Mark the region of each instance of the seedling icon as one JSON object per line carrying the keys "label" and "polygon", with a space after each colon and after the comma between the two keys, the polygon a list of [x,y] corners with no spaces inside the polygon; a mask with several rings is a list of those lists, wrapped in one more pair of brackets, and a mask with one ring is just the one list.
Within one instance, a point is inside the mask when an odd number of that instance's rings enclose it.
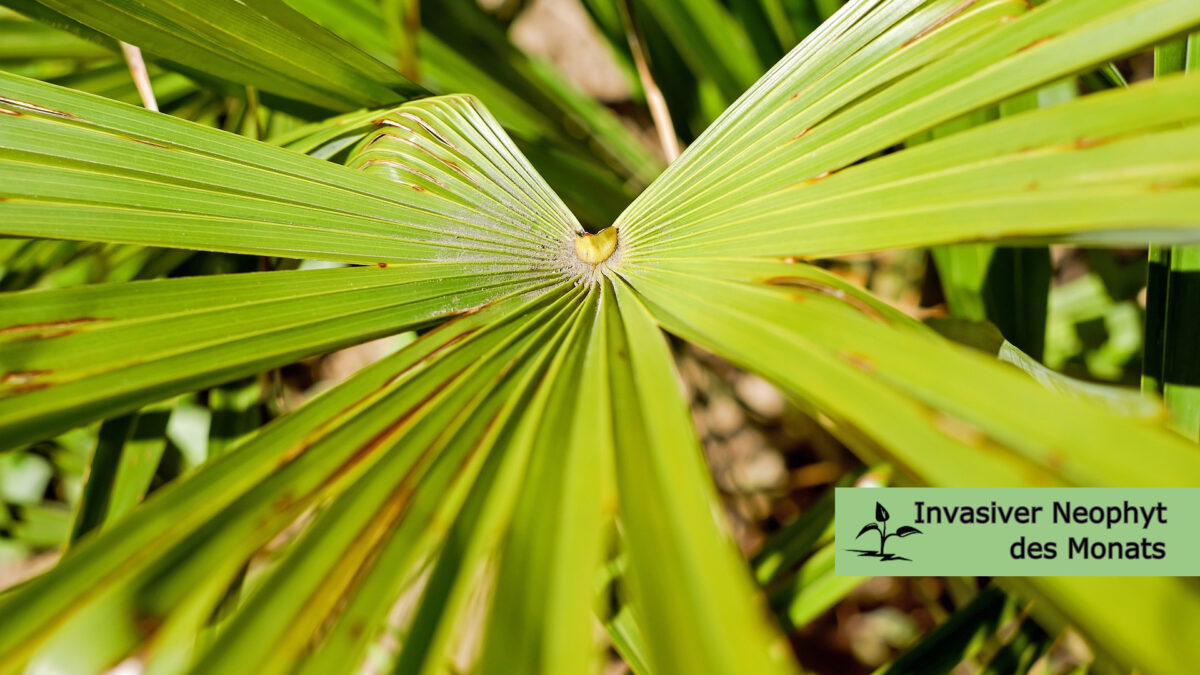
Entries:
{"label": "seedling icon", "polygon": [[893,537],[905,537],[915,534],[921,534],[920,530],[911,526],[902,526],[892,533],[887,533],[887,522],[890,516],[886,509],[877,501],[875,522],[864,526],[856,536],[856,539],[871,531],[875,531],[880,537],[879,551],[848,549],[862,556],[878,557],[883,561],[900,560],[909,560],[909,558],[885,553],[885,547],[887,539]]}

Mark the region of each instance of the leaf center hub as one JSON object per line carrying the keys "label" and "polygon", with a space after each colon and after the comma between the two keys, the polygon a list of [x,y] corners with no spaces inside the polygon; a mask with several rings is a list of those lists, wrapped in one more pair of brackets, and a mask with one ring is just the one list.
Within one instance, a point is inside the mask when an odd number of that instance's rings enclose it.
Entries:
{"label": "leaf center hub", "polygon": [[577,235],[574,244],[575,253],[582,262],[591,265],[596,265],[603,262],[609,258],[615,250],[617,242],[617,228],[611,226],[596,234],[585,233]]}

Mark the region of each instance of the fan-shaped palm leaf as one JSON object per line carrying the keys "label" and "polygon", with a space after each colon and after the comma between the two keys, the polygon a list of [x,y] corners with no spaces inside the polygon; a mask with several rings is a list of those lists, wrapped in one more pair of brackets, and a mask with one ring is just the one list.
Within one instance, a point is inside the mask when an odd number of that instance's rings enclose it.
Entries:
{"label": "fan-shaped palm leaf", "polygon": [[[624,550],[619,591],[639,656],[655,672],[792,672],[794,664],[726,535],[662,334],[664,329],[775,381],[866,458],[890,461],[906,481],[935,485],[1153,485],[1194,483],[1200,474],[1196,449],[1166,431],[1048,391],[1019,372],[949,344],[874,297],[795,258],[994,238],[1188,242],[1199,238],[1200,80],[1179,77],[1012,117],[909,149],[878,154],[939,123],[1199,25],[1200,7],[1190,0],[1060,0],[1027,12],[1023,2],[852,1],[755,85],[615,222],[616,247],[588,253],[592,241],[485,109],[467,96],[425,98],[357,119],[371,126],[344,166],[19,77],[0,76],[0,234],[342,261],[368,267],[168,280],[0,296],[0,438],[9,446],[356,341],[437,324],[414,343],[290,413],[80,543],[55,568],[0,599],[0,673],[36,666],[91,672],[134,654],[153,672],[333,672],[359,664],[399,599],[407,598],[394,673],[443,673],[451,662],[489,672],[579,672],[599,658],[592,628],[594,582],[614,546]],[[1121,662],[1156,672],[1184,672],[1200,656],[1188,636],[1200,630],[1200,598],[1193,586],[1172,579],[1081,579],[1013,580]],[[88,14],[80,3],[46,2],[62,14],[122,38],[134,18]],[[213,614],[249,562],[242,602],[220,621]],[[305,531],[266,560],[258,553],[298,520]],[[153,29],[180,41],[164,3],[154,3]],[[1151,597],[1172,597],[1181,611],[1167,618],[1152,615]],[[324,62],[337,48],[323,38],[303,61]],[[226,6],[235,17],[275,3]],[[199,47],[225,52],[217,33]]]}

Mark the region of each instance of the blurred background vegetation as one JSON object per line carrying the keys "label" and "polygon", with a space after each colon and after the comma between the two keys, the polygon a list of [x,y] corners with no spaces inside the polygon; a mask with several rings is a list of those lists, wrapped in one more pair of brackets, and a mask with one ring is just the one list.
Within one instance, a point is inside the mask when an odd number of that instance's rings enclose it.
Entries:
{"label": "blurred background vegetation", "polygon": [[[289,0],[289,4],[436,92],[467,91],[480,97],[590,230],[602,228],[668,164],[677,144],[685,147],[781,56],[840,6],[837,0],[711,0],[671,3],[601,0],[347,0],[337,3]],[[872,673],[915,644],[944,654],[943,665],[965,672],[1069,672],[1091,659],[1086,646],[1069,631],[1054,634],[1025,619],[1029,610],[978,579],[845,579],[832,577],[829,532],[831,488],[840,481],[887,482],[886,467],[863,467],[843,446],[769,384],[700,350],[680,345],[680,363],[703,444],[738,538],[808,670],[832,673]],[[1085,250],[1064,246],[1022,249],[963,244],[933,251],[905,250],[820,262],[955,339],[995,353],[1005,339],[1042,365],[1080,380],[1132,389],[1095,389],[1116,404],[1160,414],[1154,402],[1137,394],[1147,319],[1146,250]],[[136,414],[79,429],[0,457],[0,589],[50,566],[78,527],[71,515],[84,494],[83,475],[92,454],[125,445],[145,458],[136,475],[123,476],[109,518],[133,507],[147,494],[225,451],[264,422],[414,339],[409,333],[307,360],[274,372],[167,401]],[[0,290],[45,289],[100,282],[285,268],[296,261],[106,244],[0,239]],[[335,160],[358,138],[347,131],[361,120],[348,111],[345,126],[313,136],[309,121],[327,113],[207,78],[183,67],[150,61],[149,72],[157,105],[167,113]],[[0,69],[137,104],[142,100],[117,43],[94,34],[91,39],[0,9]],[[1154,76],[1153,54],[1141,54],[975,115],[977,121]],[[933,131],[933,137],[969,128],[974,120],[962,118]],[[39,6],[11,1],[9,6],[34,14]],[[614,655],[612,672],[626,668]],[[891,670],[906,673],[903,659]]]}

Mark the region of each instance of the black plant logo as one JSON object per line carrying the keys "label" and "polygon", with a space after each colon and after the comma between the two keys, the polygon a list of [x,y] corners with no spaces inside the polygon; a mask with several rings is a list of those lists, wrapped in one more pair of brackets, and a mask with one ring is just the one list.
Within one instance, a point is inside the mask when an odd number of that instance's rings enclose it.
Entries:
{"label": "black plant logo", "polygon": [[887,533],[887,522],[889,518],[889,512],[877,501],[876,506],[876,522],[864,526],[857,535],[856,539],[873,530],[879,535],[880,543],[878,551],[871,550],[849,549],[849,551],[858,553],[860,557],[864,556],[877,557],[884,561],[902,560],[907,561],[911,559],[885,552],[886,541],[892,537],[905,537],[915,534],[921,534],[920,530],[911,526],[902,526],[892,533]]}

